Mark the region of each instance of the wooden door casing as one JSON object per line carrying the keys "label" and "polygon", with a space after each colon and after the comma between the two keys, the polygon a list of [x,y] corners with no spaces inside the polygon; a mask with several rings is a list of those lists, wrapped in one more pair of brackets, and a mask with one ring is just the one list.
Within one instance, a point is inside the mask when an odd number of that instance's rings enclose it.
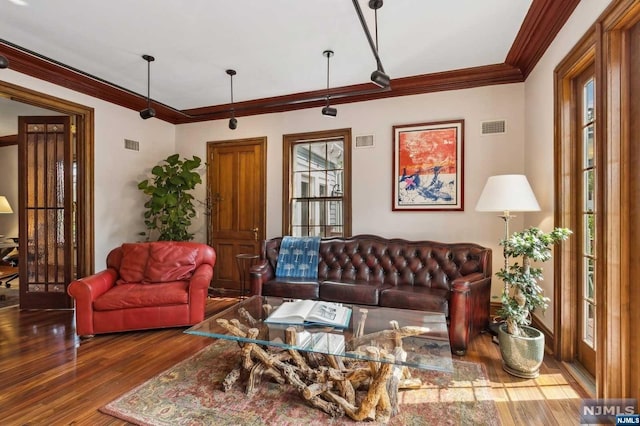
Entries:
{"label": "wooden door casing", "polygon": [[228,291],[237,292],[241,290],[240,276],[236,259],[237,254],[259,254],[261,242],[265,239],[266,215],[266,137],[237,140],[212,142],[207,143],[207,170],[208,196],[211,201],[210,229],[209,244],[216,250],[217,258],[212,286],[217,291]]}
{"label": "wooden door casing", "polygon": [[[60,114],[71,116],[76,128],[75,136],[76,150],[74,160],[76,167],[76,207],[75,211],[76,251],[77,258],[76,273],[79,278],[91,274],[95,271],[94,256],[95,251],[94,202],[94,113],[93,108],[9,83],[4,81],[0,81],[0,95],[16,102],[25,103],[54,111]],[[19,192],[23,186],[22,178],[18,178]]]}

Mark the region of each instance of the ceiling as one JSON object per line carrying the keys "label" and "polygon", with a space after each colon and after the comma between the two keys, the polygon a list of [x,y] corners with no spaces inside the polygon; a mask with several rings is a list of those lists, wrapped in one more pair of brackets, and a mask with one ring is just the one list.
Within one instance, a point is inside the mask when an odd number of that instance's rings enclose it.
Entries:
{"label": "ceiling", "polygon": [[[171,0],[50,1],[42,0],[0,0],[0,53],[9,58],[11,68],[134,109],[144,109],[147,90],[147,63],[140,55],[149,54],[157,59],[151,63],[151,95],[159,118],[176,123],[221,118],[229,114],[230,84],[226,69],[235,69],[234,88],[237,116],[311,107],[324,104],[327,80],[327,60],[321,52],[329,48],[336,53],[330,60],[330,84],[333,103],[339,103],[472,86],[523,81],[580,0],[527,0],[387,0],[378,12],[379,54],[385,70],[392,80],[390,91],[383,91],[369,81],[369,76],[376,68],[376,63],[352,1],[344,0],[192,0],[188,2]],[[371,34],[375,38],[374,12],[365,0],[358,0]]]}

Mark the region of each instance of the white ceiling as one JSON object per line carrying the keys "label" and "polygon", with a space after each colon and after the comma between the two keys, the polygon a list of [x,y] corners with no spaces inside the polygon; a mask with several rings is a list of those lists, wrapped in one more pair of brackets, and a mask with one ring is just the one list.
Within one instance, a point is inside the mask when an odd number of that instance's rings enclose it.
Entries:
{"label": "white ceiling", "polygon": [[[352,3],[348,0],[134,0],[0,0],[0,38],[14,44],[144,96],[147,91],[147,63],[141,58],[141,54],[152,54],[157,59],[151,63],[151,98],[180,110],[229,103],[230,97],[228,67],[238,70],[234,80],[234,102],[326,89],[326,59],[321,53],[328,48],[336,53],[331,59],[330,86],[335,87],[366,83],[376,64]],[[532,0],[387,0],[378,12],[379,53],[385,70],[391,79],[484,65],[503,63],[530,5]],[[368,0],[358,0],[374,37],[374,11],[368,7]]]}

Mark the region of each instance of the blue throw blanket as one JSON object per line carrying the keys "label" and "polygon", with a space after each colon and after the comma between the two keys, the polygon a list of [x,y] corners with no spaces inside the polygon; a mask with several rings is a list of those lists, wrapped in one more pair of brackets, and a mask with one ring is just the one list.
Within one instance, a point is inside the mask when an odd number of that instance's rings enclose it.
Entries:
{"label": "blue throw blanket", "polygon": [[317,279],[318,271],[320,237],[294,237],[286,236],[282,239],[277,262],[276,277],[302,278]]}

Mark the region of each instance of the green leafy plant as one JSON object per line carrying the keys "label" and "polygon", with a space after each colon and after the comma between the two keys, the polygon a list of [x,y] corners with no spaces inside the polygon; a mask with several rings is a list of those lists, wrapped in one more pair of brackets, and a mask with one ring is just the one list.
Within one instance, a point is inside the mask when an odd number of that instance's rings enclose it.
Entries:
{"label": "green leafy plant", "polygon": [[505,255],[507,259],[522,257],[522,264],[515,262],[506,268],[502,268],[495,274],[505,282],[505,288],[502,295],[502,307],[497,313],[505,320],[508,333],[520,336],[527,336],[521,326],[530,325],[532,311],[537,308],[543,311],[548,308],[549,298],[544,296],[544,291],[538,284],[543,278],[543,272],[542,268],[532,266],[531,261],[544,262],[552,259],[551,246],[567,239],[572,232],[566,228],[557,228],[546,234],[536,227],[531,227],[519,232],[515,232],[507,239],[503,239],[500,243],[504,248]]}
{"label": "green leafy plant", "polygon": [[189,192],[202,182],[200,175],[195,170],[201,165],[201,159],[194,155],[192,159],[180,159],[179,154],[173,154],[154,167],[151,172],[154,177],[152,180],[146,179],[138,183],[138,188],[150,197],[144,204],[146,210],[144,214],[145,224],[148,230],[159,232],[158,240],[187,241],[193,239],[193,234],[188,231],[196,212],[193,201],[194,197]]}

